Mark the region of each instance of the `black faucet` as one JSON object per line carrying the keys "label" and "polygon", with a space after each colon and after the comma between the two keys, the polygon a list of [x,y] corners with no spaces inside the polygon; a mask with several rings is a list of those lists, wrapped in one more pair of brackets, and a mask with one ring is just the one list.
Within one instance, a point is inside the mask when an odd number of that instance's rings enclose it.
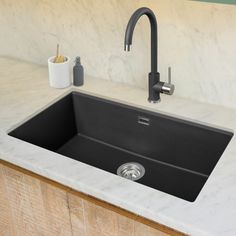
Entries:
{"label": "black faucet", "polygon": [[167,94],[172,95],[174,91],[174,87],[175,86],[170,83],[170,68],[168,69],[169,75],[169,83],[161,82],[160,79],[160,74],[158,71],[157,53],[158,47],[158,40],[157,33],[158,35],[157,23],[155,15],[151,9],[144,7],[137,9],[133,14],[130,19],[127,26],[125,36],[124,47],[125,51],[130,51],[130,46],[132,43],[133,32],[136,24],[139,19],[142,15],[146,15],[149,19],[151,27],[151,71],[149,74],[149,94],[148,101],[151,102],[155,102],[153,103],[160,101],[160,93],[164,93]]}

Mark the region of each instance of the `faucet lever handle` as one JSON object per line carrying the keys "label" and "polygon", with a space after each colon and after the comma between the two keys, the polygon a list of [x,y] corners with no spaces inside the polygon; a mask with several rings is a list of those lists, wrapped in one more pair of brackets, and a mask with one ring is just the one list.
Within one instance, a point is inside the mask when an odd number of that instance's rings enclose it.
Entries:
{"label": "faucet lever handle", "polygon": [[171,67],[169,65],[168,70],[168,83],[171,84]]}
{"label": "faucet lever handle", "polygon": [[162,82],[162,86],[160,92],[168,95],[172,95],[174,93],[175,87],[171,82],[171,67],[168,67],[168,82]]}

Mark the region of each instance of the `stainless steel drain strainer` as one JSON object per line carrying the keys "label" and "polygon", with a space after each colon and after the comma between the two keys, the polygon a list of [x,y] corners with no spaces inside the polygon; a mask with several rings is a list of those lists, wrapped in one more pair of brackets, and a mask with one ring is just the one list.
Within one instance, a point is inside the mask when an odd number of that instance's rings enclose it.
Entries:
{"label": "stainless steel drain strainer", "polygon": [[134,162],[129,162],[131,163],[126,163],[120,166],[117,170],[117,175],[121,176],[122,177],[127,178],[127,179],[135,181],[141,178],[142,178],[145,173],[145,169],[141,164]]}

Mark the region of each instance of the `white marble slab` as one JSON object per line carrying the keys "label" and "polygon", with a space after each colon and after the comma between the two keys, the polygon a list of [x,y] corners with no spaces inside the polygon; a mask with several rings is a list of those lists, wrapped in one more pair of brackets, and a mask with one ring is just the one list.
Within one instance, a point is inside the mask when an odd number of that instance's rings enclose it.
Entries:
{"label": "white marble slab", "polygon": [[4,58],[0,58],[0,158],[44,176],[77,190],[86,193],[160,223],[189,234],[198,236],[203,235],[236,236],[236,137],[233,138],[202,190],[196,201],[192,203],[134,182],[124,179],[112,174],[52,152],[14,138],[7,135],[7,131],[21,123],[59,98],[73,89],[83,92],[111,99],[117,101],[190,120],[233,131],[236,129],[236,111],[217,106],[209,105],[173,96],[162,95],[162,102],[158,104],[151,104],[147,102],[147,91],[117,83],[86,77],[84,86],[79,89],[73,88],[58,90],[49,87],[47,79],[47,68]]}

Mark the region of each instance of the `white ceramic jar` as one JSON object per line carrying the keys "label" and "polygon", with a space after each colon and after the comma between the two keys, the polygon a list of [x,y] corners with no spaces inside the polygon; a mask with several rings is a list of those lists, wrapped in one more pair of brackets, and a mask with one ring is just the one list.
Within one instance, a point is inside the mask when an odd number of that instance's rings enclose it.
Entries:
{"label": "white ceramic jar", "polygon": [[54,63],[55,56],[48,58],[49,81],[50,85],[50,86],[56,88],[65,88],[71,85],[70,67],[70,63],[71,59],[70,58],[66,56],[66,61],[61,63]]}

